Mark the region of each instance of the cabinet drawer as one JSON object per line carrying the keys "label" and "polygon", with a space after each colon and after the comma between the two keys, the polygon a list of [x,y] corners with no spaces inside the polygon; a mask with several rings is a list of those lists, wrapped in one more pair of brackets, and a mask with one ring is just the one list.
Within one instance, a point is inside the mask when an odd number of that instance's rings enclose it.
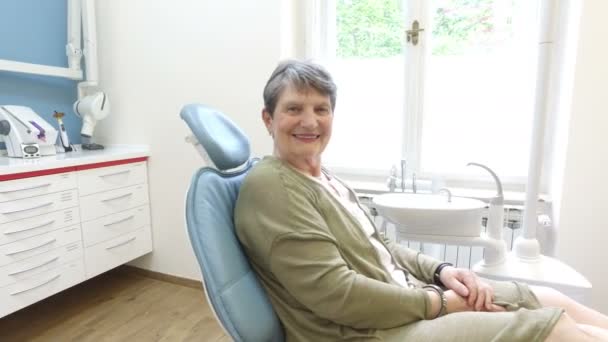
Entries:
{"label": "cabinet drawer", "polygon": [[29,237],[56,230],[68,226],[76,224],[80,222],[80,215],[77,207],[75,207],[66,209],[25,219],[14,221],[8,223],[0,224],[0,245],[17,241]]}
{"label": "cabinet drawer", "polygon": [[85,247],[87,247],[113,238],[149,225],[150,225],[150,214],[148,205],[144,205],[139,207],[121,212],[105,216],[101,218],[83,223],[82,225],[83,233],[83,242]]}
{"label": "cabinet drawer", "polygon": [[51,212],[77,206],[78,202],[77,190],[68,190],[66,191],[23,199],[0,203],[0,224],[17,220],[29,218],[38,215],[45,214]]}
{"label": "cabinet drawer", "polygon": [[139,184],[147,183],[146,162],[133,163],[87,170],[78,172],[78,183],[80,196],[84,196],[99,192],[116,189]]}
{"label": "cabinet drawer", "polygon": [[82,260],[83,256],[83,250],[81,242],[75,242],[29,258],[4,266],[0,267],[0,288],[21,281],[34,275],[43,272],[53,269],[68,262],[75,260]]}
{"label": "cabinet drawer", "polygon": [[49,296],[64,290],[78,283],[84,281],[84,266],[82,260],[74,260],[54,269],[40,273],[28,278],[2,288],[0,288],[0,317],[4,316],[36,302]]}
{"label": "cabinet drawer", "polygon": [[80,225],[78,224],[43,234],[35,236],[0,246],[0,266],[6,265],[50,250],[58,247],[67,245],[76,242],[80,243],[81,239],[81,232]]}
{"label": "cabinet drawer", "polygon": [[85,249],[85,253],[86,275],[87,279],[91,278],[99,274],[130,261],[136,258],[152,251],[152,242],[150,230],[150,226],[146,226],[137,230],[138,231],[128,233]]}
{"label": "cabinet drawer", "polygon": [[77,186],[76,176],[74,172],[69,172],[65,173],[44,176],[27,178],[8,181],[0,182],[0,202],[4,202],[52,193],[70,189],[75,189]]}
{"label": "cabinet drawer", "polygon": [[148,193],[147,184],[142,184],[129,187],[86,196],[80,198],[81,218],[82,221],[89,221],[107,215],[119,212],[149,203],[148,202]]}

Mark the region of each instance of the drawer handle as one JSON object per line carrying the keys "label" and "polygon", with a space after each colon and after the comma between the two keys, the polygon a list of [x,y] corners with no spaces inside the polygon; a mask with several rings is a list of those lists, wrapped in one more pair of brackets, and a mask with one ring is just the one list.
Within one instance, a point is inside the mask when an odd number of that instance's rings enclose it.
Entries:
{"label": "drawer handle", "polygon": [[120,246],[125,245],[135,240],[136,238],[137,237],[133,237],[129,239],[125,241],[124,241],[112,246],[108,247],[106,247],[106,250],[109,250]]}
{"label": "drawer handle", "polygon": [[130,170],[125,170],[117,172],[101,175],[98,176],[102,178],[105,177],[113,176],[126,173],[130,173],[132,171]]}
{"label": "drawer handle", "polygon": [[119,220],[111,223],[104,224],[104,227],[106,227],[121,223],[132,219],[134,218],[134,215],[130,215],[130,216]]}
{"label": "drawer handle", "polygon": [[45,281],[30,288],[26,289],[20,290],[10,293],[11,296],[17,295],[40,287],[49,283],[57,279],[62,275],[60,274],[58,274],[54,276]]}
{"label": "drawer handle", "polygon": [[128,193],[128,194],[121,195],[119,196],[106,199],[102,199],[101,202],[106,202],[115,200],[123,198],[132,196],[133,195],[132,193]]}
{"label": "drawer handle", "polygon": [[47,183],[43,184],[27,187],[17,189],[13,189],[0,191],[0,193],[9,193],[36,189],[50,186],[52,184],[50,183]]}
{"label": "drawer handle", "polygon": [[44,223],[31,227],[13,230],[3,232],[5,233],[3,234],[7,235],[22,232],[39,228],[49,225],[55,222],[55,220],[51,220],[49,221]]}
{"label": "drawer handle", "polygon": [[13,210],[13,211],[2,212],[2,214],[13,214],[15,213],[27,211],[41,208],[49,206],[53,204],[53,202],[47,202],[47,203],[24,209]]}
{"label": "drawer handle", "polygon": [[59,256],[55,256],[57,257],[52,258],[37,265],[24,269],[12,272],[7,275],[12,276],[19,274],[30,271],[34,269],[39,268],[43,266],[47,265],[59,259]]}
{"label": "drawer handle", "polygon": [[56,241],[56,238],[53,238],[43,243],[33,247],[24,249],[22,250],[13,251],[5,253],[5,255],[9,256],[25,252],[33,250],[53,243]]}

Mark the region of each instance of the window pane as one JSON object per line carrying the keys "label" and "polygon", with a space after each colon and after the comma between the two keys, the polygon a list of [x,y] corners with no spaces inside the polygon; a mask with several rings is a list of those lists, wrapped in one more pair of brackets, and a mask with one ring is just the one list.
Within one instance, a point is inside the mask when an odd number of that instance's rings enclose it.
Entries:
{"label": "window pane", "polygon": [[425,82],[421,158],[422,172],[461,174],[466,163],[472,161],[484,163],[491,167],[501,176],[524,176],[527,172],[534,95],[536,58],[537,1],[527,0],[435,0],[432,9],[432,34],[426,38],[430,44]]}
{"label": "window pane", "polygon": [[342,167],[356,169],[377,169],[387,173],[391,166],[400,159],[403,142],[402,135],[403,127],[404,61],[402,45],[402,35],[404,24],[400,1],[344,0],[336,0],[335,56],[327,64],[338,86],[338,98],[334,121],[334,130],[332,140],[325,154],[324,162],[333,167]]}

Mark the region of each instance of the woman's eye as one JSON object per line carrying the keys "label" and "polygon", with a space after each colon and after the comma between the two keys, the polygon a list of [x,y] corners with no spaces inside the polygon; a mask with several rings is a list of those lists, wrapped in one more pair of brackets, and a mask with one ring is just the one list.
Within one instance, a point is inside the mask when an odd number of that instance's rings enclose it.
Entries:
{"label": "woman's eye", "polygon": [[324,115],[330,114],[329,113],[329,109],[327,108],[317,108],[316,112],[319,114]]}
{"label": "woman's eye", "polygon": [[287,110],[289,112],[296,112],[300,109],[297,107],[288,107]]}

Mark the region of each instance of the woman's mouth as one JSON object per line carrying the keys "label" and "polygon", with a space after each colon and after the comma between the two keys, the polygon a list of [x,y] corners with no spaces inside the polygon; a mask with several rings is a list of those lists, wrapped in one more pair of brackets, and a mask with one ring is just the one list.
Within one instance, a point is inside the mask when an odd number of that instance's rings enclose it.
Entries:
{"label": "woman's mouth", "polygon": [[316,140],[321,136],[317,134],[292,134],[292,136],[299,140],[303,142],[312,142]]}

